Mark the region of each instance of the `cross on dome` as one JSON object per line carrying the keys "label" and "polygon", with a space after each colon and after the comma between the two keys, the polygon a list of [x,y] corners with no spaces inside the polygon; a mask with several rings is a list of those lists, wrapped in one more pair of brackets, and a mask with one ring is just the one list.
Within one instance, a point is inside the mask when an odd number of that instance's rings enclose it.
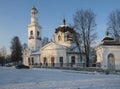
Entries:
{"label": "cross on dome", "polygon": [[110,32],[106,31],[106,35],[109,36],[109,33]]}
{"label": "cross on dome", "polygon": [[66,21],[64,17],[63,21],[63,25],[66,25]]}

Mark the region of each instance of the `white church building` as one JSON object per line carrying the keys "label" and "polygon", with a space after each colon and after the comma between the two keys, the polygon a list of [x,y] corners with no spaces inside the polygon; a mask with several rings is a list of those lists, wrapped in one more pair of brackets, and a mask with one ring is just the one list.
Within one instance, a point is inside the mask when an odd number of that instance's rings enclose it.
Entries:
{"label": "white church building", "polygon": [[[53,41],[43,46],[42,45],[41,32],[42,28],[41,27],[38,23],[38,11],[37,9],[33,7],[31,10],[31,22],[28,26],[28,48],[24,49],[23,52],[23,64],[29,66],[39,65],[41,67],[84,67],[84,66],[86,62],[85,55],[83,52],[81,55],[82,55],[82,59],[80,59],[80,53],[79,53],[78,49],[75,44],[73,40],[74,40],[74,36],[75,32],[72,28],[67,25],[65,19],[63,20],[63,24],[57,27],[55,30]],[[100,65],[98,66],[102,69],[111,71],[120,70],[120,42],[115,40],[107,34],[107,35],[96,48],[96,58],[97,62],[96,63]]]}
{"label": "white church building", "polygon": [[120,41],[112,38],[111,35],[110,37],[108,32],[107,34],[103,39],[99,45],[97,46],[96,51],[97,58],[97,62],[102,69],[110,71],[120,70]]}
{"label": "white church building", "polygon": [[41,31],[41,27],[38,23],[38,11],[37,9],[33,7],[31,10],[31,22],[28,26],[28,48],[24,49],[23,52],[23,64],[29,66],[36,65],[40,65],[42,67],[64,67],[68,66],[73,67],[84,66],[86,60],[85,59],[84,54],[82,54],[84,59],[80,60],[79,51],[78,51],[76,46],[73,40],[74,38],[75,31],[73,29],[66,25],[66,22],[64,18],[63,23],[63,24],[57,27],[55,30],[53,41],[52,41],[44,46],[42,48]]}

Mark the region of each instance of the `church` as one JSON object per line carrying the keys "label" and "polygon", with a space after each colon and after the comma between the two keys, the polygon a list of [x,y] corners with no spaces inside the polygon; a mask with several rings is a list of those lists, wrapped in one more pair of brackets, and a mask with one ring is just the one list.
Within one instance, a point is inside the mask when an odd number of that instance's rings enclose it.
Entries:
{"label": "church", "polygon": [[29,66],[39,65],[41,67],[79,67],[79,66],[83,67],[85,64],[85,57],[83,53],[83,58],[84,59],[80,60],[79,52],[73,40],[74,38],[75,31],[70,27],[66,24],[66,20],[64,18],[63,23],[63,24],[57,27],[55,30],[53,41],[52,41],[47,44],[43,46],[42,45],[42,41],[41,32],[42,28],[41,27],[38,23],[38,11],[34,6],[31,10],[31,22],[28,26],[28,48],[24,49],[23,52],[23,64]]}
{"label": "church", "polygon": [[[81,53],[82,57],[82,59],[80,59],[80,54],[76,45],[74,41],[74,37],[75,32],[74,29],[68,26],[65,19],[63,19],[63,24],[59,26],[55,29],[55,32],[53,37],[53,41],[50,42],[43,46],[42,45],[42,39],[41,35],[42,35],[41,31],[42,29],[40,25],[38,23],[38,11],[34,6],[31,10],[31,22],[28,26],[28,48],[25,48],[23,51],[23,64],[29,66],[34,67],[32,66],[47,67],[85,67],[86,60],[85,58],[85,54],[83,53]],[[96,67],[100,68],[104,70],[113,71],[120,70],[120,41],[117,40],[110,37],[108,33],[107,34],[103,39],[100,44],[96,47]]]}

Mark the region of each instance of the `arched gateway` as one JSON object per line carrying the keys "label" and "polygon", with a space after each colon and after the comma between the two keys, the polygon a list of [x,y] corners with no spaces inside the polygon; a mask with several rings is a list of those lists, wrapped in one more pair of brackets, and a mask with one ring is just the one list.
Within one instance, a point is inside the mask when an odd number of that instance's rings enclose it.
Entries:
{"label": "arched gateway", "polygon": [[115,70],[115,59],[113,54],[109,54],[108,57],[108,71],[110,72],[114,72]]}

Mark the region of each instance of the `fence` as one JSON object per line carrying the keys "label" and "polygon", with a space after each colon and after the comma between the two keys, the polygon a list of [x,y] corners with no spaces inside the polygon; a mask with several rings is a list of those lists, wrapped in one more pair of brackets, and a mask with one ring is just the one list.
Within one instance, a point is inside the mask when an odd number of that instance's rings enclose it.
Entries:
{"label": "fence", "polygon": [[[82,67],[86,67],[86,64],[84,63],[42,63],[38,64],[32,64],[29,66],[36,67],[68,67],[73,68]],[[100,67],[100,64],[96,63],[89,63],[89,67]]]}

